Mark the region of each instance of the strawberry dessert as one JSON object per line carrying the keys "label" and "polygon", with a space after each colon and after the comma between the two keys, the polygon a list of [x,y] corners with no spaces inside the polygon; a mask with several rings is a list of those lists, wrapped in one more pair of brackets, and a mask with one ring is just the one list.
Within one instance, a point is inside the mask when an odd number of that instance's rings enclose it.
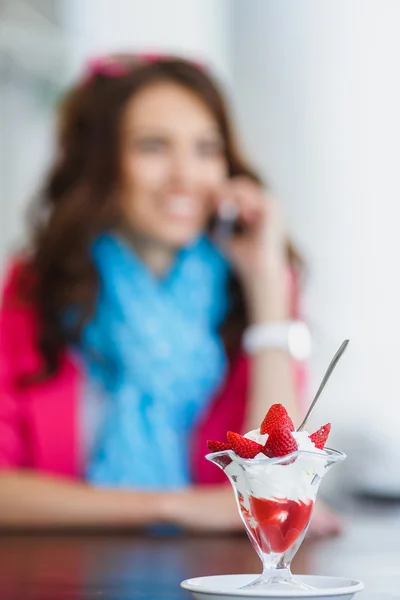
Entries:
{"label": "strawberry dessert", "polygon": [[332,426],[328,423],[311,435],[305,431],[296,432],[292,421],[283,404],[274,404],[269,410],[259,428],[242,435],[231,431],[227,432],[227,441],[208,441],[209,450],[213,453],[224,453],[219,456],[215,454],[209,455],[210,459],[217,463],[225,471],[235,490],[240,512],[250,538],[255,548],[264,555],[282,555],[293,547],[293,555],[302,541],[310,520],[320,481],[326,472],[329,461],[328,452],[324,448]]}

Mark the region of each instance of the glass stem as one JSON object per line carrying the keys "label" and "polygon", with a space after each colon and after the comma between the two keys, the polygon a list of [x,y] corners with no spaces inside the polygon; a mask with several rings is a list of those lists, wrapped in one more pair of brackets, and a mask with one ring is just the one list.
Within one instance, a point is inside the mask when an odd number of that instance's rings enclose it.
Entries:
{"label": "glass stem", "polygon": [[269,568],[264,568],[260,579],[267,580],[274,580],[285,579],[287,580],[292,578],[292,574],[289,567],[267,567]]}

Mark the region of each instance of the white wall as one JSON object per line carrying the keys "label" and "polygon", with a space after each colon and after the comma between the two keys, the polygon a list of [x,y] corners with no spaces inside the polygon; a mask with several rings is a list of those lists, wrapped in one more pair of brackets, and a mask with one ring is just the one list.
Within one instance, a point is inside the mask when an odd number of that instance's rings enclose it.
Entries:
{"label": "white wall", "polygon": [[276,190],[286,208],[291,227],[309,263],[308,311],[317,333],[316,355],[313,360],[314,374],[319,377],[342,339],[349,336],[351,345],[321,401],[319,414],[334,420],[341,429],[366,422],[370,440],[378,431],[383,446],[388,438],[397,439],[400,423],[400,404],[398,378],[400,359],[400,293],[398,264],[400,253],[399,221],[400,217],[399,187],[400,93],[399,65],[400,45],[400,3],[396,0],[299,0],[235,0],[234,85],[248,146],[257,162],[271,177]]}
{"label": "white wall", "polygon": [[3,0],[0,7],[0,272],[7,253],[18,247],[23,235],[26,218],[25,212],[27,201],[31,199],[36,191],[40,181],[40,174],[49,152],[51,128],[50,99],[52,87],[55,81],[61,81],[64,50],[57,25],[56,3],[45,0]]}
{"label": "white wall", "polygon": [[21,87],[10,86],[5,89],[0,90],[0,110],[2,115],[7,115],[2,124],[0,132],[0,158],[1,164],[0,191],[0,276],[2,271],[2,265],[7,262],[7,257],[19,251],[25,238],[28,219],[27,209],[28,203],[32,201],[41,184],[41,176],[44,166],[47,162],[51,143],[51,117],[47,111],[37,105],[37,99],[31,97],[29,90],[25,88],[25,93],[21,93]]}
{"label": "white wall", "polygon": [[74,43],[70,53],[74,70],[81,65],[82,59],[94,54],[121,50],[175,52],[203,58],[228,78],[230,74],[229,36],[230,32],[230,7],[229,0],[115,0],[64,0],[63,9],[66,28]]}

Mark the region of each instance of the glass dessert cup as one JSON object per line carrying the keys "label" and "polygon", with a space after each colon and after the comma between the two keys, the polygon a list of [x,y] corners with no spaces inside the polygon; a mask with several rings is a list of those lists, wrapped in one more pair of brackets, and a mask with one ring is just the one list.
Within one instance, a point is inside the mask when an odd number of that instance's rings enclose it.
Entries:
{"label": "glass dessert cup", "polygon": [[303,589],[312,589],[294,578],[290,570],[290,564],[303,540],[308,528],[320,483],[325,474],[336,464],[346,458],[346,454],[325,447],[324,451],[297,451],[280,458],[268,458],[242,459],[230,450],[208,454],[206,458],[222,469],[230,481],[234,490],[239,512],[250,540],[263,565],[263,571],[260,577],[243,587],[248,588],[272,587]]}

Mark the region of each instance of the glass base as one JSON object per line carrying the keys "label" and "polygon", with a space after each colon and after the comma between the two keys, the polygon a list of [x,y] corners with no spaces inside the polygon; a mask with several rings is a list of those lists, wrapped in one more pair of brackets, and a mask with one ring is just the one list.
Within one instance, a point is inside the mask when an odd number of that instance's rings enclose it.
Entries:
{"label": "glass base", "polygon": [[316,588],[303,583],[294,578],[289,569],[272,569],[263,572],[261,576],[252,582],[241,587],[238,589],[261,589],[265,588],[272,589],[284,589],[311,590],[315,590]]}

